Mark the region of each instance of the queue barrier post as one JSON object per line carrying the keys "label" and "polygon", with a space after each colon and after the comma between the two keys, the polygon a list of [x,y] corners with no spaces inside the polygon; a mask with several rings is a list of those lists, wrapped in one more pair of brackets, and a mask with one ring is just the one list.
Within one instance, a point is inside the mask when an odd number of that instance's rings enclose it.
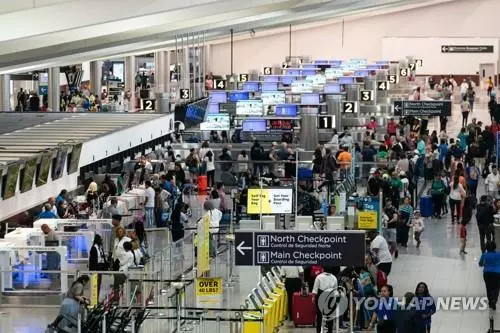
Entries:
{"label": "queue barrier post", "polygon": [[102,333],[106,333],[107,329],[106,319],[107,315],[107,311],[106,310],[103,314],[102,325]]}

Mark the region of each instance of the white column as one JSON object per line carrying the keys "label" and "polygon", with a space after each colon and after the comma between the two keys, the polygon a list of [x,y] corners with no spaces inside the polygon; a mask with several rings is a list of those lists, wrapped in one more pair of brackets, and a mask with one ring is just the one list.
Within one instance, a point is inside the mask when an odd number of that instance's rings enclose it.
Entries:
{"label": "white column", "polygon": [[102,68],[103,62],[101,61],[94,61],[90,63],[90,90],[99,96],[102,90]]}
{"label": "white column", "polygon": [[131,95],[128,111],[132,112],[135,111],[135,107],[136,103],[135,98],[136,93],[135,85],[136,69],[135,56],[130,56],[125,58],[125,88],[126,86],[125,92],[130,91]]}
{"label": "white column", "polygon": [[48,72],[48,82],[49,80],[48,89],[48,107],[49,111],[56,112],[60,112],[60,67],[51,67]]}
{"label": "white column", "polygon": [[182,84],[180,88],[189,89],[190,89],[190,74],[189,67],[190,63],[189,54],[190,49],[188,45],[189,38],[186,34],[186,37],[183,50],[182,67]]}
{"label": "white column", "polygon": [[170,76],[171,56],[171,51],[169,50],[167,51],[165,51],[164,62],[164,68],[165,72],[163,74],[162,73],[165,84],[165,89],[164,91],[169,94],[170,94]]}
{"label": "white column", "polygon": [[163,93],[165,90],[165,75],[164,77],[165,71],[165,52],[161,51],[157,51],[154,56],[155,62],[155,79],[156,93]]}
{"label": "white column", "polygon": [[7,74],[0,75],[0,112],[8,112],[12,110],[10,98],[10,75],[8,74]]}

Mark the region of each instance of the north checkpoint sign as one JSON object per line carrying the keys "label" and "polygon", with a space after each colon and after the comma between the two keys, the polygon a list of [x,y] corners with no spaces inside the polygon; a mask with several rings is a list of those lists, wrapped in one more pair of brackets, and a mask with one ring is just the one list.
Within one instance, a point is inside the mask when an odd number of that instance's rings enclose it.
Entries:
{"label": "north checkpoint sign", "polygon": [[329,266],[363,266],[365,255],[365,231],[327,231],[321,232],[309,231],[248,231],[248,232],[235,232],[235,243],[236,247],[235,266],[259,266],[263,265],[292,266],[320,265]]}
{"label": "north checkpoint sign", "polygon": [[436,101],[430,100],[432,101],[394,101],[394,114],[397,116],[412,116],[416,117],[425,116],[451,116],[451,110],[452,106],[451,101],[447,100],[442,100]]}

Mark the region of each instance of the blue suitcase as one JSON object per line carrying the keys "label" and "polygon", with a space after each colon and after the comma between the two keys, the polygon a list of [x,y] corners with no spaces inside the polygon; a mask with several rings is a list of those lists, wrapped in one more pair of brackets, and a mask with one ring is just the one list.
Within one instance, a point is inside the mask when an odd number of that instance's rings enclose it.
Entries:
{"label": "blue suitcase", "polygon": [[420,213],[422,217],[431,217],[433,214],[433,206],[432,197],[430,196],[422,196],[420,199],[420,204],[419,202],[420,209]]}

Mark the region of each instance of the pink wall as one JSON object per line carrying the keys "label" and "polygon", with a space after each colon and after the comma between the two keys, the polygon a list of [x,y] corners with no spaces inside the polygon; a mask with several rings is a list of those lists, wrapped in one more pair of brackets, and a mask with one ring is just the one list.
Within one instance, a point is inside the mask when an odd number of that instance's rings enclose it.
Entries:
{"label": "pink wall", "polygon": [[[410,10],[353,20],[346,19],[343,46],[341,23],[329,24],[301,30],[300,26],[295,28],[292,35],[292,55],[308,55],[314,59],[323,58],[344,58],[359,57],[374,60],[380,59],[384,55],[382,51],[382,42],[385,37],[431,37],[435,36],[450,37],[500,37],[500,27],[497,16],[500,9],[500,0],[458,0],[453,2]],[[247,72],[252,69],[262,70],[262,67],[281,63],[288,54],[288,32],[260,37],[258,29],[255,37],[236,41],[234,45],[234,69],[236,73]],[[221,44],[212,45],[211,70],[215,73],[230,73],[230,44],[226,42]],[[429,65],[432,69],[432,59],[424,59]]]}

